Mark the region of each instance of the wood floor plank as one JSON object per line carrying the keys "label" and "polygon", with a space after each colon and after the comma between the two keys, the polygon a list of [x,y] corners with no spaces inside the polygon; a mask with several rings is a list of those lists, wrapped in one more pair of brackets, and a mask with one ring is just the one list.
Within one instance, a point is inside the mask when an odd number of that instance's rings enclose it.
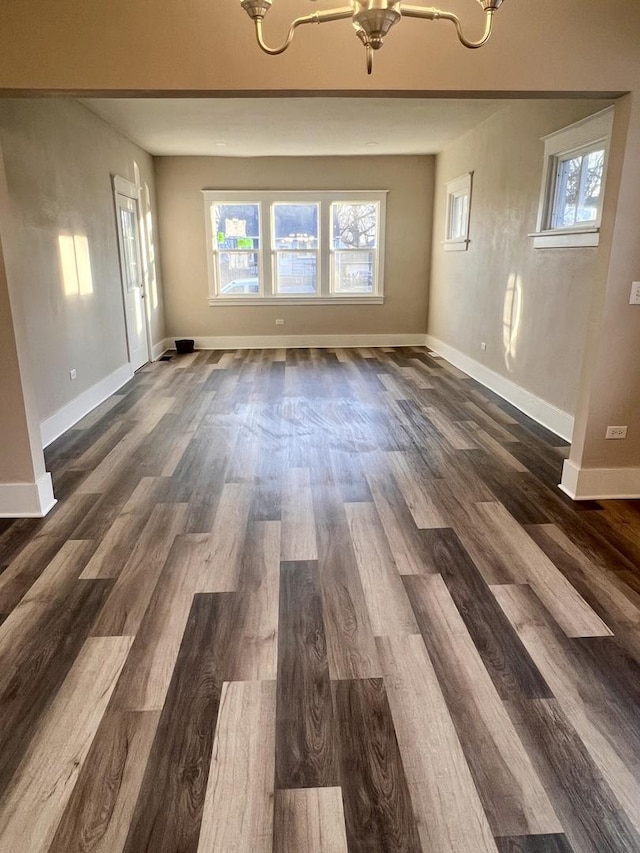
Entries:
{"label": "wood floor plank", "polygon": [[[469,430],[476,440],[478,445],[484,449],[496,463],[504,467],[509,468],[519,473],[528,473],[527,467],[508,451],[510,444],[504,446],[490,435],[483,429],[473,422],[465,422],[465,426]],[[513,446],[518,446],[516,441]]]}
{"label": "wood floor plank", "polygon": [[0,576],[0,612],[9,613],[26,593],[70,536],[78,521],[97,500],[97,495],[81,495],[73,494],[63,505],[56,507],[35,536],[10,562]]}
{"label": "wood floor plank", "polygon": [[275,805],[273,853],[291,853],[291,851],[305,851],[305,853],[347,853],[347,842],[344,821],[344,815],[341,789],[337,787],[282,790],[276,792]]}
{"label": "wood floor plank", "polygon": [[133,636],[137,633],[160,575],[176,536],[184,531],[187,509],[187,504],[159,504],[153,510],[130,556],[118,577],[111,593],[92,631],[93,636],[111,636],[118,635]]}
{"label": "wood floor plank", "polygon": [[488,409],[483,409],[474,399],[469,399],[462,404],[468,411],[470,416],[478,425],[483,427],[493,438],[502,443],[513,441],[517,438],[504,426],[502,422],[493,416]]}
{"label": "wood floor plank", "polygon": [[116,578],[128,559],[145,526],[154,507],[158,482],[157,478],[142,478],[124,505],[106,534],[102,537],[94,554],[88,563],[81,577],[85,579]]}
{"label": "wood floor plank", "polygon": [[237,619],[235,650],[228,674],[229,681],[268,681],[277,679],[279,616],[281,525],[276,521],[251,521],[248,527],[243,554],[238,596]]}
{"label": "wood floor plank", "polygon": [[206,571],[201,578],[198,592],[207,593],[231,591],[238,589],[242,553],[248,520],[252,494],[251,486],[243,484],[226,483],[223,487],[209,542],[209,548],[206,560]]}
{"label": "wood floor plank", "polygon": [[562,829],[551,804],[511,723],[509,717],[447,588],[440,574],[404,579],[428,650],[493,833],[497,836],[559,833]]}
{"label": "wood floor plank", "polygon": [[78,487],[78,492],[86,494],[97,494],[105,492],[118,478],[130,463],[131,458],[141,444],[162,418],[170,409],[174,402],[170,397],[146,397],[145,406],[140,418],[127,432],[116,446],[104,457],[100,463]]}
{"label": "wood floor plank", "polygon": [[536,543],[583,597],[589,605],[611,629],[619,641],[623,642],[640,659],[640,595],[636,594],[612,571],[603,570],[594,564],[556,524],[530,525],[526,527],[527,532]]}
{"label": "wood floor plank", "polygon": [[274,757],[275,747],[276,682],[247,682],[225,683],[222,690],[218,723],[216,729],[198,846],[199,853],[225,853],[232,850],[271,853],[273,845]]}
{"label": "wood floor plank", "polygon": [[48,850],[101,720],[131,645],[131,637],[89,638],[83,648],[25,755],[0,803],[0,836],[6,850],[28,850],[32,853]]}
{"label": "wood floor plank", "polygon": [[437,408],[431,407],[425,407],[423,411],[426,416],[429,420],[451,446],[455,450],[471,450],[477,447],[476,442],[463,430],[445,416]]}
{"label": "wood floor plank", "polygon": [[285,472],[283,487],[282,512],[282,560],[286,561],[305,560],[317,560],[318,556],[315,523],[309,470],[301,468],[290,468]]}
{"label": "wood floor plank", "polygon": [[508,542],[518,558],[524,580],[530,584],[548,609],[569,637],[594,636],[611,636],[611,630],[589,606],[564,576],[502,506],[497,503],[484,503],[478,505],[478,511],[486,526],[487,533],[494,535],[499,542]]}
{"label": "wood floor plank", "polygon": [[345,509],[357,562],[374,635],[395,635],[411,633],[420,633],[418,627],[394,560],[383,532],[375,507],[372,503],[347,503]]}
{"label": "wood floor plank", "polygon": [[421,529],[441,528],[447,526],[440,513],[430,487],[430,482],[417,474],[415,468],[405,454],[401,452],[386,453],[390,468],[417,527]]}
{"label": "wood floor plank", "polygon": [[125,853],[165,853],[169,851],[197,849],[223,681],[225,677],[225,662],[231,653],[234,609],[231,605],[232,593],[200,594],[195,596],[148,762],[125,847]]}
{"label": "wood floor plank", "polygon": [[547,511],[544,503],[531,494],[531,482],[536,483],[535,478],[528,472],[517,472],[496,464],[494,459],[484,449],[469,451],[464,455],[472,466],[477,475],[484,481],[496,498],[521,525],[550,523],[552,517]]}
{"label": "wood floor plank", "polygon": [[262,436],[258,466],[250,512],[251,519],[257,521],[280,521],[282,517],[283,474],[285,462],[286,450],[284,441],[278,440],[275,447],[270,433],[266,433]]}
{"label": "wood floor plank", "polygon": [[330,672],[332,679],[378,677],[381,673],[375,643],[345,512],[338,489],[334,484],[316,483],[313,487],[314,508],[318,546],[318,565]]}
{"label": "wood floor plank", "polygon": [[194,597],[200,585],[200,579],[207,570],[207,558],[209,551],[209,534],[187,534],[177,536],[137,634],[128,659],[114,695],[114,703],[122,710],[161,710],[163,706]]}
{"label": "wood floor plank", "polygon": [[339,680],[332,684],[339,731],[346,833],[350,853],[369,853],[374,850],[409,853],[420,853],[421,847],[400,752],[382,679]]}
{"label": "wood floor plank", "polygon": [[404,764],[423,849],[427,853],[496,853],[496,847],[472,777],[432,664],[421,637],[410,636],[397,639],[384,637],[377,640],[385,675],[385,683]]}
{"label": "wood floor plank", "polygon": [[[640,767],[636,758],[640,749],[640,735],[637,724],[637,703],[640,698],[640,665],[632,663],[632,677],[625,682],[608,681],[605,667],[593,668],[581,646],[565,638],[553,623],[538,600],[528,588],[502,586],[494,590],[500,604],[514,625],[537,666],[548,682],[560,707],[581,740],[582,744],[636,829],[640,834]],[[613,644],[615,639],[607,638]]]}
{"label": "wood floor plank", "polygon": [[276,785],[282,789],[336,786],[339,780],[336,734],[330,687],[328,658],[317,563],[297,561],[281,563],[281,574],[278,661],[278,683],[276,741]]}
{"label": "wood floor plank", "polygon": [[160,716],[160,711],[132,712],[113,711],[108,708],[99,727],[56,832],[48,853],[115,853],[123,849]]}
{"label": "wood floor plank", "polygon": [[419,574],[427,570],[428,560],[420,530],[419,531],[401,492],[379,454],[370,454],[367,459],[366,466],[367,477],[378,514],[397,567],[400,574]]}
{"label": "wood floor plank", "polygon": [[[3,674],[0,691],[0,791],[4,791],[41,723],[41,718],[66,677],[87,638],[97,614],[108,596],[111,586],[110,581],[81,581],[74,584],[62,585],[58,592],[58,598],[40,606],[37,597],[24,602],[24,611],[20,605],[15,618],[11,613],[1,628],[3,638],[0,664]],[[22,613],[27,613],[27,619],[22,620]]]}
{"label": "wood floor plank", "polygon": [[332,446],[330,456],[333,473],[345,502],[369,502],[373,499],[365,476],[360,452],[356,451],[342,450]]}
{"label": "wood floor plank", "polygon": [[420,635],[398,638],[378,638],[377,643],[384,670],[386,687],[424,853],[496,853],[495,843],[433,666]]}
{"label": "wood floor plank", "polygon": [[535,666],[524,646],[478,569],[463,546],[454,530],[445,529],[425,532],[425,543],[429,550],[429,557],[432,570],[441,574],[471,637],[498,692],[503,699],[522,697],[539,698],[551,698],[551,691]]}
{"label": "wood floor plank", "polygon": [[24,644],[27,633],[35,629],[37,624],[64,594],[79,576],[95,548],[95,542],[68,540],[62,546],[55,556],[45,568],[26,594],[7,617],[0,630],[0,660],[7,669],[9,665],[9,657],[14,655],[20,644]]}
{"label": "wood floor plank", "polygon": [[552,835],[542,835],[496,838],[499,853],[574,853],[565,835],[563,834],[556,834]]}
{"label": "wood floor plank", "polygon": [[550,794],[570,845],[570,849],[576,853],[626,853],[640,849],[640,837],[620,807],[619,803],[593,762],[583,743],[563,713],[556,700],[543,699],[506,703],[509,713],[528,752],[532,757],[538,773]]}

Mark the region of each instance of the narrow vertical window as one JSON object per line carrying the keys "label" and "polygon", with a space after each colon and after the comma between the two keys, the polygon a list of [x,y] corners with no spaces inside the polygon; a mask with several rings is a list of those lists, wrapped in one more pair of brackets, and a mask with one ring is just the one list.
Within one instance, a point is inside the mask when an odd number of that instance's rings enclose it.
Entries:
{"label": "narrow vertical window", "polygon": [[319,205],[315,203],[274,203],[272,207],[272,225],[275,287],[278,295],[306,294],[316,294],[318,287],[318,279],[319,263],[318,259],[319,237]]}
{"label": "narrow vertical window", "polygon": [[256,203],[229,204],[217,203],[211,205],[211,221],[217,293],[222,296],[258,295],[261,291],[261,254],[260,205]]}
{"label": "narrow vertical window", "polygon": [[380,206],[378,202],[364,203],[336,202],[331,205],[332,257],[332,291],[337,294],[374,294],[377,288],[377,258]]}
{"label": "narrow vertical window", "polygon": [[447,183],[447,193],[446,222],[444,248],[449,251],[463,251],[468,249],[472,172]]}

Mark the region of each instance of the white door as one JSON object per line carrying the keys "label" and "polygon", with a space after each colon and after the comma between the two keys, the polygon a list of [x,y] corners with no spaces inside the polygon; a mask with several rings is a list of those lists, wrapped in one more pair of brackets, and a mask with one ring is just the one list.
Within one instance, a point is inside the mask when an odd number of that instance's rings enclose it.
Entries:
{"label": "white door", "polygon": [[123,289],[129,360],[134,371],[150,361],[144,299],[145,297],[141,258],[140,237],[138,219],[138,200],[116,191],[115,196],[121,272]]}

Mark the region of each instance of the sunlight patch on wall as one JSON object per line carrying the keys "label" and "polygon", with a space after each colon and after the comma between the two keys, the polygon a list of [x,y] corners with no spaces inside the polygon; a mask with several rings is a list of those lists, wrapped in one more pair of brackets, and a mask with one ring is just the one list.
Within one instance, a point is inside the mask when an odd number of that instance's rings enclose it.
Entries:
{"label": "sunlight patch on wall", "polygon": [[516,359],[518,338],[521,324],[523,300],[521,276],[512,272],[508,279],[505,294],[503,310],[503,342],[505,357],[505,365],[510,372]]}
{"label": "sunlight patch on wall", "polygon": [[153,310],[157,309],[158,305],[158,289],[156,271],[156,257],[154,239],[153,218],[151,208],[151,203],[149,186],[145,182],[144,187],[144,207],[147,211],[144,215],[144,228],[142,231],[146,236],[146,240],[142,241],[145,245],[145,253],[147,256],[146,277],[147,285],[147,292],[151,294]]}
{"label": "sunlight patch on wall", "polygon": [[70,235],[60,234],[58,238],[59,252],[63,290],[66,297],[85,296],[93,294],[93,284],[89,243],[86,235]]}

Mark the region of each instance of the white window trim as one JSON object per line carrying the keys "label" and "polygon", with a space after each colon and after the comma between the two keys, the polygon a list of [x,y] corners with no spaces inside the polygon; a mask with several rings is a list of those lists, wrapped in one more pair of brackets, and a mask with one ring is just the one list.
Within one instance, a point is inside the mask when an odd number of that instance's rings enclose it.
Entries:
{"label": "white window trim", "polygon": [[[351,191],[241,191],[203,190],[206,236],[209,300],[209,306],[270,305],[337,305],[382,304],[384,300],[384,262],[387,190]],[[261,295],[221,296],[217,291],[213,246],[214,235],[212,231],[210,208],[213,203],[260,203],[261,244],[260,248],[261,264]],[[278,295],[275,291],[274,253],[272,247],[272,225],[270,211],[271,204],[280,202],[319,203],[320,209],[318,263],[318,289],[316,294]],[[332,245],[330,229],[331,202],[345,202],[350,203],[377,202],[379,206],[379,220],[378,243],[376,254],[375,289],[372,294],[349,295],[332,292]]]}
{"label": "white window trim", "polygon": [[[533,239],[533,245],[535,249],[559,248],[598,247],[599,240],[603,203],[606,186],[606,177],[610,141],[614,115],[614,107],[612,106],[542,138],[544,145],[544,163],[536,227],[536,231],[529,234]],[[558,161],[573,152],[577,153],[601,144],[604,146],[605,155],[598,217],[595,223],[587,223],[583,226],[564,228],[550,228],[556,189],[556,181]]]}
{"label": "white window trim", "polygon": [[[473,172],[469,172],[461,176],[446,183],[446,209],[445,232],[445,239],[442,243],[444,251],[467,251],[469,243],[469,234],[471,203],[472,184]],[[462,237],[450,238],[451,219],[454,199],[466,195],[468,199],[466,220],[464,224],[464,234]]]}

